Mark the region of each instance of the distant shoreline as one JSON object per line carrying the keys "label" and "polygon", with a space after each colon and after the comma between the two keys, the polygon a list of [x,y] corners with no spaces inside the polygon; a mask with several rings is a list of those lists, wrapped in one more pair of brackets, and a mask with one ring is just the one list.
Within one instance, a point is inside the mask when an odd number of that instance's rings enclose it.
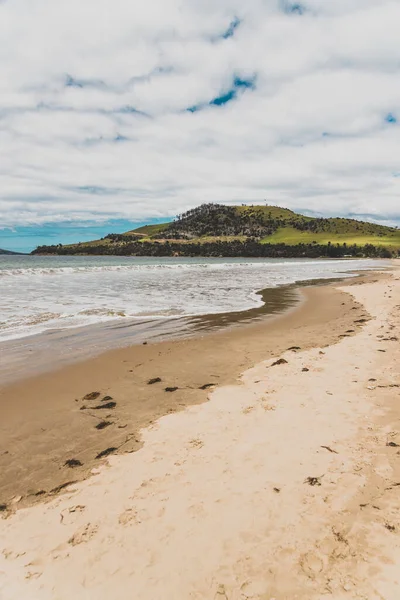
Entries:
{"label": "distant shoreline", "polygon": [[398,256],[400,248],[400,232],[397,228],[349,218],[333,217],[327,218],[302,215],[286,208],[266,204],[234,206],[215,203],[205,203],[176,216],[174,221],[144,226],[122,233],[110,233],[100,239],[63,246],[62,244],[37,246],[33,254],[81,254],[133,256],[151,256],[244,257],[321,257],[332,256],[385,257]]}
{"label": "distant shoreline", "polygon": [[21,256],[28,256],[32,254],[33,253],[28,253],[18,252],[1,249],[0,250],[0,256],[14,256],[12,255]]}
{"label": "distant shoreline", "polygon": [[263,243],[253,240],[182,242],[165,240],[161,241],[140,241],[126,242],[122,245],[107,245],[99,244],[67,246],[43,246],[36,249],[31,254],[37,256],[80,256],[159,257],[228,258],[361,258],[391,258],[398,255],[397,250],[387,248],[383,246],[370,244],[361,245],[302,243],[291,245],[284,243]]}

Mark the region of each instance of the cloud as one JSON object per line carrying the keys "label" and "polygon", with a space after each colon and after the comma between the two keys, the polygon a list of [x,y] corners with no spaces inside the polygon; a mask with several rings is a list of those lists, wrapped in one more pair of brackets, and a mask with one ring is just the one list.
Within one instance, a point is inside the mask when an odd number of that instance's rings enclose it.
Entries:
{"label": "cloud", "polygon": [[112,219],[142,220],[169,217],[202,202],[253,203],[265,201],[322,215],[349,215],[400,223],[400,129],[400,45],[398,41],[399,2],[387,0],[309,0],[299,3],[282,0],[185,0],[151,0],[147,4],[134,0],[95,0],[77,1],[16,0],[0,4],[1,67],[0,94],[0,227],[63,222],[106,222]]}

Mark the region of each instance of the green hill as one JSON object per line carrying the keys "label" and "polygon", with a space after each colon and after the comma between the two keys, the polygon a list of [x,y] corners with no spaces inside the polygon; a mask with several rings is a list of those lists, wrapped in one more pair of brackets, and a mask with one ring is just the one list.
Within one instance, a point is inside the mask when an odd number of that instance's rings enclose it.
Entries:
{"label": "green hill", "polygon": [[166,223],[143,226],[134,230],[126,232],[124,235],[138,234],[145,237],[151,237],[155,235],[160,233],[169,227],[170,223]]}
{"label": "green hill", "polygon": [[174,222],[147,226],[134,230],[128,234],[141,234],[141,240],[155,240],[208,241],[212,238],[243,238],[250,237],[258,239],[263,243],[275,244],[282,243],[293,245],[300,244],[336,244],[359,245],[372,244],[400,249],[400,232],[397,228],[345,218],[318,218],[301,215],[284,208],[272,206],[245,206],[235,207],[210,204],[201,206],[178,216]]}
{"label": "green hill", "polygon": [[[323,218],[306,216],[278,206],[230,206],[215,204],[204,204],[175,217],[174,221],[152,225],[148,225],[120,234],[110,234],[99,240],[66,246],[41,246],[33,253],[82,254],[87,253],[94,254],[161,255],[200,255],[203,247],[204,255],[217,256],[243,255],[260,256],[273,255],[278,250],[288,257],[290,251],[292,256],[311,255],[341,255],[368,256],[398,254],[400,249],[400,229],[346,218]],[[339,249],[333,253],[332,246]]]}

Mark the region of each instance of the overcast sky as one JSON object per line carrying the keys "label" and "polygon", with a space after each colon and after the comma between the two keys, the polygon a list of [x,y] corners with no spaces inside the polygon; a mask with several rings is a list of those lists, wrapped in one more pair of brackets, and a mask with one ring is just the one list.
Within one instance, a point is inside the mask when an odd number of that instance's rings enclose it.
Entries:
{"label": "overcast sky", "polygon": [[275,0],[0,0],[0,227],[9,227],[8,236],[31,227],[54,227],[55,231],[88,225],[106,228],[111,219],[121,224],[168,217],[203,202],[248,203],[266,201],[313,214],[352,216],[390,222],[400,222],[400,0],[309,0],[301,4]]}

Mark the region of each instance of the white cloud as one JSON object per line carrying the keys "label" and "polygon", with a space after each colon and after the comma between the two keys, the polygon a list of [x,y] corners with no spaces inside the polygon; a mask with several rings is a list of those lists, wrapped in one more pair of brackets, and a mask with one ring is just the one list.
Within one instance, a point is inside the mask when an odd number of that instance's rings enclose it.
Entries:
{"label": "white cloud", "polygon": [[[298,4],[293,14],[281,8],[297,4],[275,0],[161,0],[69,0],[9,0],[0,4],[0,177],[0,227],[42,222],[100,220],[123,217],[134,220],[172,215],[201,202],[255,202],[263,200],[321,214],[354,214],[393,222],[400,219],[400,83],[399,0],[309,0]],[[255,83],[255,89],[237,86],[236,97],[222,106],[208,105],[214,99],[230,93],[235,77]],[[236,18],[240,22],[227,38],[222,37]],[[187,112],[190,107],[199,107],[198,112]]]}

